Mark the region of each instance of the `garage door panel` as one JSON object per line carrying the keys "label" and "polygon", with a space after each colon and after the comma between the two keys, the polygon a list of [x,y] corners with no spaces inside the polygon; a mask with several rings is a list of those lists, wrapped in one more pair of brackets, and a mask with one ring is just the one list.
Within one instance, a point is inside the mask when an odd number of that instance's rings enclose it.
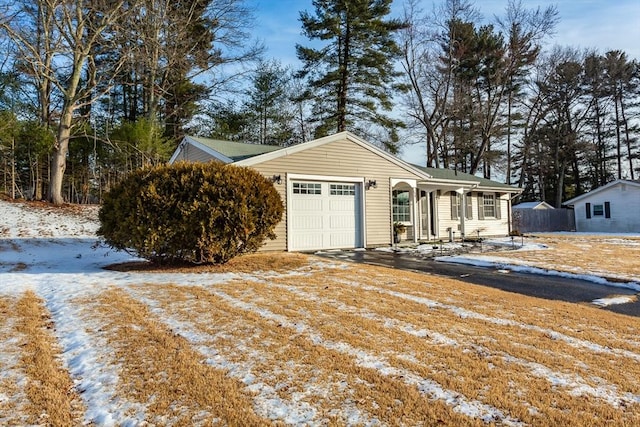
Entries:
{"label": "garage door panel", "polygon": [[323,210],[323,204],[324,200],[318,196],[297,195],[293,199],[291,204],[291,208],[296,212],[319,212]]}
{"label": "garage door panel", "polygon": [[313,230],[322,231],[324,227],[324,218],[319,216],[301,215],[297,215],[293,217],[292,216],[291,227],[297,231],[303,233],[308,230]]}
{"label": "garage door panel", "polygon": [[347,248],[356,246],[355,236],[350,234],[344,233],[330,233],[330,245],[335,248]]}
{"label": "garage door panel", "polygon": [[[289,205],[289,246],[291,250],[311,250],[358,247],[362,242],[361,189],[360,184],[321,181],[315,182],[292,181]],[[305,189],[313,189],[313,194],[304,193]]]}
{"label": "garage door panel", "polygon": [[356,221],[354,216],[338,215],[331,215],[329,218],[329,225],[331,229],[336,231],[340,230],[345,231],[355,230]]}
{"label": "garage door panel", "polygon": [[339,211],[348,212],[354,212],[355,200],[354,196],[347,197],[343,196],[330,196],[329,201],[329,209],[333,212],[341,212]]}
{"label": "garage door panel", "polygon": [[292,237],[292,246],[298,250],[313,249],[320,248],[323,244],[323,233],[317,233],[315,234],[298,234]]}

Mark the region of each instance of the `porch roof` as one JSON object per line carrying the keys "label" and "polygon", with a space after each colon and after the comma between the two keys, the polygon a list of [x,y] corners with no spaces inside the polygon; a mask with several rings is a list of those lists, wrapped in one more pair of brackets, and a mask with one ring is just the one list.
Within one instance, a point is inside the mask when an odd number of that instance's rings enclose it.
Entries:
{"label": "porch roof", "polygon": [[496,181],[450,169],[425,167],[423,166],[411,165],[428,174],[432,177],[432,180],[426,180],[427,183],[433,181],[446,183],[448,182],[461,184],[463,183],[477,187],[479,189],[493,190],[514,193],[518,193],[522,191],[521,189]]}

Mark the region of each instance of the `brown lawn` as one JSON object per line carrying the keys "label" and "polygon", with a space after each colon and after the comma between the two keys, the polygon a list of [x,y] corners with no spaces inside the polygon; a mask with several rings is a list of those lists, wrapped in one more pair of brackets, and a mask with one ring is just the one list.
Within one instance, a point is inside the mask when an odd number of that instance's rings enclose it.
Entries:
{"label": "brown lawn", "polygon": [[[66,309],[78,314],[78,329],[92,335],[102,363],[114,368],[119,380],[112,399],[145,408],[126,416],[148,425],[431,425],[640,426],[640,320],[588,306],[536,299],[443,278],[373,266],[337,263],[299,254],[259,254],[236,259],[226,266],[170,269],[143,265],[121,265],[115,269],[144,277],[145,285],[98,285],[66,303]],[[0,425],[74,425],[87,423],[82,413],[95,404],[74,385],[62,362],[64,356],[56,337],[56,326],[37,293],[29,291],[19,296],[0,296],[0,341],[4,357],[0,361]],[[554,262],[568,270],[633,274],[640,238],[620,244],[614,239],[541,236],[536,238],[551,249],[527,252],[502,252],[498,255],[544,265]],[[186,286],[180,282],[180,273],[201,272],[203,282]],[[154,284],[154,274],[176,273],[174,284]]]}
{"label": "brown lawn", "polygon": [[640,237],[621,237],[598,235],[568,234],[538,234],[527,237],[527,241],[547,245],[548,249],[544,250],[522,251],[502,251],[494,254],[503,258],[516,260],[525,264],[549,269],[582,274],[582,273],[593,274],[614,279],[638,280],[640,276]]}

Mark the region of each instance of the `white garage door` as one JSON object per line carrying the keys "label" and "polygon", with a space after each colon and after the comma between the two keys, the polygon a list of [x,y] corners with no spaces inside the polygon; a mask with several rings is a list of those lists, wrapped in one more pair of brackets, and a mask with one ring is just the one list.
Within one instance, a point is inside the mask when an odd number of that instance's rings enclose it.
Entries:
{"label": "white garage door", "polygon": [[362,247],[361,183],[355,183],[314,181],[291,181],[289,190],[290,200],[288,204],[289,214],[288,234],[290,250],[313,250]]}

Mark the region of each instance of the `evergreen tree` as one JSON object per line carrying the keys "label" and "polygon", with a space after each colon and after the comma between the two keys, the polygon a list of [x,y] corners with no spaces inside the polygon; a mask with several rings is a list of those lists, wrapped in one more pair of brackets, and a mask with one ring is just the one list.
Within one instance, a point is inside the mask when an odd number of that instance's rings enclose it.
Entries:
{"label": "evergreen tree", "polygon": [[626,148],[627,165],[631,180],[635,180],[634,159],[640,157],[640,153],[638,153],[637,140],[638,127],[629,120],[629,109],[638,105],[637,97],[638,93],[637,79],[638,75],[638,64],[627,59],[626,53],[615,50],[606,53],[603,59],[605,71],[603,75],[613,102],[615,119],[616,150],[617,178],[620,179],[625,175],[623,161]]}
{"label": "evergreen tree", "polygon": [[291,74],[289,69],[282,66],[279,62],[274,60],[269,62],[260,61],[257,69],[252,75],[250,81],[251,85],[247,93],[249,98],[246,104],[246,108],[250,113],[252,120],[258,128],[255,134],[257,138],[256,142],[261,144],[278,145],[289,145],[295,142],[293,129],[294,113],[289,97],[291,82]]}
{"label": "evergreen tree", "polygon": [[305,11],[300,14],[304,35],[313,40],[318,40],[326,44],[320,48],[296,46],[298,58],[305,64],[299,75],[308,78],[310,98],[314,100],[313,115],[319,123],[314,136],[319,137],[335,132],[351,130],[380,143],[393,152],[397,151],[397,129],[402,123],[388,115],[392,108],[392,92],[403,88],[393,82],[399,74],[394,71],[393,60],[399,56],[400,51],[393,37],[394,33],[405,26],[400,20],[384,18],[390,13],[391,0],[314,0],[315,16]]}

